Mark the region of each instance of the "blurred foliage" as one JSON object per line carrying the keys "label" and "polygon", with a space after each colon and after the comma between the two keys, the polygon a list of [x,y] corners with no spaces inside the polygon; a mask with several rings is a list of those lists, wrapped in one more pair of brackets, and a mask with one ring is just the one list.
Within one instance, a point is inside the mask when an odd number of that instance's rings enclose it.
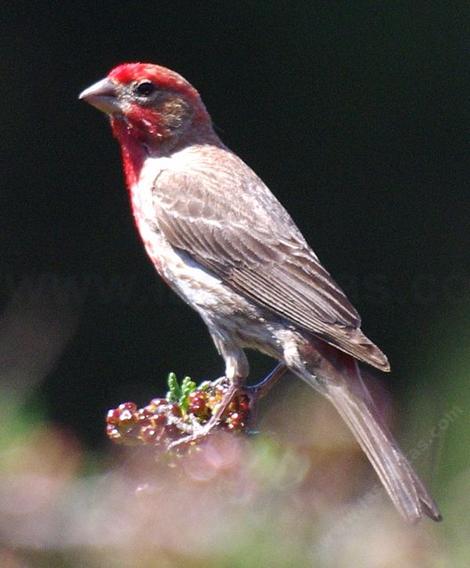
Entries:
{"label": "blurred foliage", "polygon": [[[441,350],[441,365],[451,376],[436,414],[430,392],[417,392],[408,404],[412,414],[406,426],[408,440],[414,440],[407,453],[418,469],[431,462],[436,448],[441,448],[433,466],[435,477],[431,486],[445,516],[441,525],[425,520],[415,527],[405,526],[377,483],[369,465],[329,404],[299,382],[284,380],[263,404],[260,423],[262,434],[247,438],[220,432],[206,443],[202,450],[170,465],[168,461],[156,461],[152,449],[107,449],[101,454],[98,468],[85,474],[86,454],[72,434],[48,422],[40,411],[33,420],[29,407],[10,409],[1,434],[0,530],[2,567],[77,567],[216,567],[353,566],[465,567],[470,553],[469,541],[470,469],[468,453],[462,450],[470,436],[465,371],[468,352],[463,361],[452,360]],[[461,387],[461,398],[456,403],[454,391]],[[390,398],[378,403],[390,406]]]}

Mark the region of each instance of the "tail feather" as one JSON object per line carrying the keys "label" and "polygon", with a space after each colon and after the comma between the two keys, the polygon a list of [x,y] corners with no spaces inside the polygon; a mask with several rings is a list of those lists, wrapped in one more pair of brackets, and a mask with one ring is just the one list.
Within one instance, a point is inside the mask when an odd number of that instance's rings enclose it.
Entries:
{"label": "tail feather", "polygon": [[357,364],[352,367],[343,370],[348,373],[348,380],[335,383],[327,381],[325,394],[348,425],[373,466],[377,474],[399,512],[409,522],[416,522],[425,515],[438,522],[442,518],[437,506],[407,459],[403,454],[377,410],[366,388],[363,384]]}

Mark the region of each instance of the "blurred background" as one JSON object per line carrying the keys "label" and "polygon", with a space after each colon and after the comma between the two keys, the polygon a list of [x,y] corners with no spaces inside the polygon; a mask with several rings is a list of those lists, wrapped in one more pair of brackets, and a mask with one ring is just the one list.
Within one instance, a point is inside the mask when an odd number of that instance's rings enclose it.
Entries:
{"label": "blurred background", "polygon": [[[469,425],[469,256],[468,129],[469,125],[468,4],[393,2],[174,2],[51,2],[34,5],[19,1],[1,8],[2,184],[0,199],[0,566],[466,566],[470,557],[468,512],[470,491]],[[405,527],[375,485],[375,478],[333,411],[293,377],[280,383],[261,407],[259,436],[253,442],[218,440],[202,462],[174,475],[145,456],[138,468],[135,456],[112,449],[104,434],[105,411],[127,399],[142,404],[165,392],[168,371],[200,380],[219,376],[224,368],[197,316],[158,281],[134,227],[123,182],[118,147],[102,114],[77,100],[78,93],[122,61],[151,61],[176,69],[198,88],[224,141],[256,171],[287,208],[314,249],[362,314],[364,331],[390,356],[393,373],[385,378],[368,371],[368,381],[404,448],[435,494],[446,521],[438,526]],[[271,362],[254,354],[251,359],[253,381],[269,369]],[[147,499],[136,505],[137,477]]]}

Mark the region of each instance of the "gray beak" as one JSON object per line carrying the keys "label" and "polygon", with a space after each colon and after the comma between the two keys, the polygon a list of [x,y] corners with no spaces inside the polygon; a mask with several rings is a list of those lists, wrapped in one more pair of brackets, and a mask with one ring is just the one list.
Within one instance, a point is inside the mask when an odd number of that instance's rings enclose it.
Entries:
{"label": "gray beak", "polygon": [[117,93],[115,84],[110,79],[106,78],[99,81],[86,89],[79,95],[79,99],[85,101],[105,113],[112,114],[120,112],[120,107],[117,98]]}

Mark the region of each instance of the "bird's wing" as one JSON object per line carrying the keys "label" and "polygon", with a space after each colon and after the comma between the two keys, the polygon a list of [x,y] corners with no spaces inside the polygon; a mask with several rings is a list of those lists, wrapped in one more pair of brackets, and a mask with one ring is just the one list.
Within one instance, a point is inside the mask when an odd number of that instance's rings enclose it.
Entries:
{"label": "bird's wing", "polygon": [[[360,332],[360,317],[343,292],[321,264],[286,211],[256,174],[237,157],[226,150],[218,149],[223,155],[216,154],[185,168],[170,168],[159,173],[153,185],[154,206],[159,228],[173,246],[184,251],[198,263],[219,277],[232,289],[295,325],[316,335],[342,350],[376,367],[387,370],[388,362],[379,349]],[[217,160],[217,167],[213,167],[212,160]]]}

